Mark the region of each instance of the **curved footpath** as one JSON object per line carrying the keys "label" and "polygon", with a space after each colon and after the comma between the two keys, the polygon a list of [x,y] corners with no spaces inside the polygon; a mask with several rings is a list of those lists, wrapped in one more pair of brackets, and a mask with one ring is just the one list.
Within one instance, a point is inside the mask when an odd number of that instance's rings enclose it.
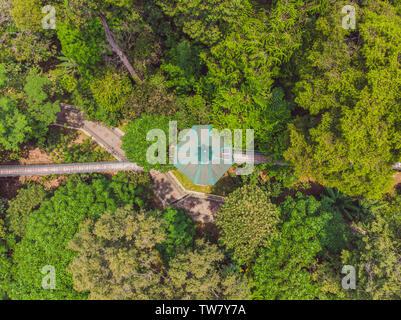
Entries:
{"label": "curved footpath", "polygon": [[[129,162],[121,148],[122,144],[121,137],[125,134],[117,128],[109,128],[101,124],[86,120],[83,113],[73,106],[64,104],[61,104],[61,111],[58,115],[57,121],[54,125],[80,130],[90,137],[107,151],[113,155],[119,162],[110,162],[67,164],[34,165],[26,166],[0,166],[0,177],[30,175],[70,174],[72,173],[95,172],[132,171],[141,171],[144,169],[135,163]],[[149,171],[153,181],[153,191],[164,207],[169,206],[185,209],[195,220],[207,223],[213,221],[214,214],[216,213],[224,202],[224,198],[219,196],[190,191],[185,189],[171,172],[163,173],[154,170]],[[262,155],[255,155],[256,162],[265,162],[266,157]],[[393,167],[394,170],[401,170],[401,163],[396,163]],[[246,156],[237,154],[237,156]],[[248,161],[245,158],[241,160]],[[285,165],[281,163],[276,164]]]}
{"label": "curved footpath", "polygon": [[[61,104],[61,111],[58,115],[57,121],[54,125],[80,130],[90,137],[97,143],[114,156],[119,162],[82,163],[76,164],[57,164],[41,165],[19,166],[0,166],[0,177],[13,176],[32,175],[69,174],[73,173],[94,172],[133,171],[141,171],[144,169],[135,163],[130,163],[125,156],[125,152],[121,149],[123,132],[117,128],[109,128],[101,124],[86,120],[83,113],[73,106],[64,104]],[[184,209],[194,220],[205,223],[213,221],[214,214],[216,213],[224,202],[224,198],[219,196],[204,194],[186,190],[171,173],[162,173],[152,169],[150,173],[153,183],[153,191],[164,207],[171,206]]]}

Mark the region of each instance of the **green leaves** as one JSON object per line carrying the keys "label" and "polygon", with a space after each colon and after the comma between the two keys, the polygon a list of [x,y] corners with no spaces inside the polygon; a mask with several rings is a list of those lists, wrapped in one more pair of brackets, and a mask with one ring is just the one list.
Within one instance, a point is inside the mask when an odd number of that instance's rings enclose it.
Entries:
{"label": "green leaves", "polygon": [[168,164],[162,164],[158,163],[150,164],[147,158],[147,149],[156,142],[156,138],[154,141],[147,141],[146,137],[149,131],[153,129],[160,129],[165,133],[166,143],[165,142],[166,150],[161,150],[158,152],[165,152],[165,157],[166,163],[169,161],[168,156],[168,145],[167,140],[169,137],[169,120],[166,116],[161,116],[142,114],[141,118],[136,119],[130,122],[130,124],[125,128],[126,133],[122,138],[123,143],[122,148],[126,153],[127,158],[131,161],[136,163],[147,171],[151,169],[166,171],[170,170],[173,166]]}
{"label": "green leaves", "polygon": [[352,296],[357,299],[373,299],[384,300],[399,299],[401,295],[399,274],[401,271],[399,262],[401,255],[399,225],[400,227],[400,197],[399,195],[392,199],[385,205],[378,203],[365,204],[365,215],[363,220],[354,225],[354,229],[358,231],[358,238],[353,249],[343,253],[344,264],[349,264],[355,266],[357,273],[358,284],[357,289]]}
{"label": "green leaves", "polygon": [[[311,176],[318,181],[352,196],[362,195],[372,198],[380,198],[390,189],[392,177],[392,166],[401,156],[399,143],[401,136],[399,118],[401,93],[399,84],[401,80],[400,63],[397,59],[401,53],[400,41],[401,37],[401,19],[390,5],[380,2],[377,6],[367,3],[361,10],[358,39],[352,34],[348,34],[338,23],[339,8],[336,4],[334,12],[316,20],[317,31],[324,37],[312,41],[310,48],[298,62],[301,80],[295,85],[296,103],[310,113],[297,125],[298,133],[291,128],[291,145],[284,155],[292,163],[298,176]],[[331,26],[331,32],[324,27],[324,23]]]}
{"label": "green leaves", "polygon": [[[24,88],[24,90],[27,96],[27,101],[30,114],[33,119],[40,122],[40,125],[44,128],[50,124],[55,122],[57,118],[56,115],[60,111],[60,107],[57,101],[55,102],[51,102],[47,93],[49,87],[52,82],[47,78],[38,74],[35,70],[32,70],[26,78],[26,82]],[[40,132],[41,135],[45,134],[48,130],[44,129],[45,130]],[[40,134],[36,134],[37,136]]]}
{"label": "green leaves", "polygon": [[103,30],[100,21],[94,16],[93,18],[88,20],[84,26],[76,26],[68,20],[57,22],[57,36],[62,46],[62,51],[65,56],[71,59],[78,64],[84,76],[88,76],[89,72],[100,60],[101,51],[99,47],[99,44],[103,38]]}
{"label": "green leaves", "polygon": [[159,284],[162,276],[162,268],[159,253],[155,246],[165,240],[161,220],[152,212],[137,211],[130,207],[126,207],[117,210],[116,212],[103,214],[96,222],[92,219],[85,222],[81,225],[81,230],[77,233],[69,244],[70,248],[79,254],[73,261],[69,269],[73,276],[75,290],[89,292],[89,299],[160,299],[162,288]]}
{"label": "green leaves", "polygon": [[178,94],[187,94],[191,93],[196,80],[200,75],[200,70],[202,66],[199,57],[199,47],[193,46],[186,40],[182,40],[178,43],[174,43],[172,47],[167,54],[167,60],[161,65],[161,69],[169,75],[169,79],[165,85],[169,88],[174,88],[174,91]]}
{"label": "green leaves", "polygon": [[[103,177],[94,179],[89,183],[81,181],[69,181],[66,186],[59,188],[49,200],[43,201],[39,209],[30,214],[24,237],[15,247],[12,257],[13,262],[12,271],[14,289],[7,294],[13,299],[81,299],[86,297],[86,293],[80,294],[72,289],[73,285],[72,278],[66,269],[74,257],[74,253],[68,249],[68,244],[79,229],[79,225],[87,218],[97,219],[105,212],[114,212],[120,207],[128,204],[139,210],[135,200],[140,192],[139,188],[131,185],[124,175],[118,175],[111,181]],[[41,283],[43,275],[39,272],[44,265],[52,265],[56,268],[57,284],[57,290],[42,290]]]}
{"label": "green leaves", "polygon": [[194,240],[195,234],[196,226],[190,217],[182,210],[178,210],[171,207],[168,207],[164,212],[162,216],[163,221],[166,234],[166,240],[160,245],[160,249],[163,259],[166,264],[178,253],[192,246]]}
{"label": "green leaves", "polygon": [[193,250],[189,249],[183,253],[178,253],[176,257],[170,261],[170,266],[168,270],[168,277],[165,288],[166,296],[169,299],[181,299],[186,300],[190,299],[205,300],[240,299],[248,299],[249,293],[246,280],[243,276],[238,274],[238,270],[235,267],[229,266],[221,270],[220,266],[223,262],[224,256],[217,246],[206,242],[202,240],[197,240]]}
{"label": "green leaves", "polygon": [[278,235],[277,226],[279,219],[279,210],[275,205],[270,202],[269,193],[265,192],[257,186],[246,185],[229,194],[220,210],[216,215],[216,223],[221,232],[221,243],[225,245],[227,249],[233,251],[235,259],[241,264],[248,265],[255,259],[258,248],[268,246],[271,239]]}
{"label": "green leaves", "polygon": [[108,113],[113,114],[117,114],[122,111],[125,106],[130,94],[132,90],[132,86],[130,81],[128,77],[115,72],[109,70],[95,78],[90,82],[90,89],[99,107],[99,113],[101,112],[107,115]]}
{"label": "green leaves", "polygon": [[33,210],[37,209],[44,200],[47,194],[44,188],[40,185],[35,184],[31,184],[24,188],[19,190],[17,196],[9,202],[9,207],[7,210],[7,222],[9,226],[9,230],[19,237],[22,238],[25,234],[30,215],[32,214]]}
{"label": "green leaves", "polygon": [[305,299],[328,298],[319,288],[319,284],[314,281],[314,273],[318,267],[318,258],[326,257],[326,249],[333,254],[344,248],[347,243],[347,238],[343,239],[350,232],[345,229],[346,225],[340,216],[336,215],[334,211],[310,196],[304,196],[298,193],[295,198],[288,197],[281,205],[281,226],[278,231],[279,236],[272,239],[268,246],[260,249],[255,263],[251,270],[254,289],[252,296],[256,299]]}
{"label": "green leaves", "polygon": [[19,144],[25,141],[31,131],[31,129],[28,125],[27,117],[21,113],[18,109],[15,101],[9,100],[11,99],[4,97],[0,97],[0,143],[6,150],[10,150],[17,151],[19,147]]}

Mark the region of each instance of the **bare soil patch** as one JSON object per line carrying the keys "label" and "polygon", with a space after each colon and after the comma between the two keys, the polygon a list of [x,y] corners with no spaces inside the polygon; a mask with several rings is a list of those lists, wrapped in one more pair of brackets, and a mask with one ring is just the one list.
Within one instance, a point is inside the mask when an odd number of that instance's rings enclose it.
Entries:
{"label": "bare soil patch", "polygon": [[[54,163],[50,154],[41,149],[37,148],[30,148],[25,156],[19,160],[19,165],[31,165],[46,164],[50,164]],[[56,188],[60,186],[61,182],[67,177],[63,176],[54,176],[50,180],[48,176],[21,176],[17,178],[22,186],[22,184],[30,181],[42,184],[46,189],[51,190]]]}
{"label": "bare soil patch", "polygon": [[394,176],[394,178],[392,186],[390,193],[391,194],[401,194],[401,172],[397,172]]}

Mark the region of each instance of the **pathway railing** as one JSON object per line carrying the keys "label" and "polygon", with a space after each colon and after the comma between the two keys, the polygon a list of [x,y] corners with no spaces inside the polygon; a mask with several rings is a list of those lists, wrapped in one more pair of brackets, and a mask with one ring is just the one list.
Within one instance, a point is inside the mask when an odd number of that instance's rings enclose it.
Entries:
{"label": "pathway railing", "polygon": [[126,162],[108,162],[86,163],[64,164],[33,165],[4,166],[0,165],[0,177],[22,176],[43,175],[62,174],[85,173],[105,172],[126,171],[139,171],[143,169],[136,164],[128,161]]}

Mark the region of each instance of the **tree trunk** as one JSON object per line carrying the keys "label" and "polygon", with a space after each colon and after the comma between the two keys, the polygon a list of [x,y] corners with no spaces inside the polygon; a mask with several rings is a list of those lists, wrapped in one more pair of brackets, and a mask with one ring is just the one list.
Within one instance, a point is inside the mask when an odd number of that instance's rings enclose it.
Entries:
{"label": "tree trunk", "polygon": [[142,81],[142,80],[133,68],[127,57],[120,48],[115,41],[111,33],[105,17],[103,14],[98,15],[102,23],[105,33],[107,39],[112,49],[119,57],[122,62],[128,70],[133,78],[134,79],[139,83],[143,82]]}

